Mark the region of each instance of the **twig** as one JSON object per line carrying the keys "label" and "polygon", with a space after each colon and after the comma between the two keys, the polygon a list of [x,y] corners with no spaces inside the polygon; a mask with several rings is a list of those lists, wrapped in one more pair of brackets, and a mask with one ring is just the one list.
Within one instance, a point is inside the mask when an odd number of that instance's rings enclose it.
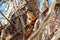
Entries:
{"label": "twig", "polygon": [[1,27],[4,27],[1,22],[0,23]]}
{"label": "twig", "polygon": [[2,30],[1,36],[1,40],[3,40],[4,32],[4,30]]}
{"label": "twig", "polygon": [[[26,40],[25,35],[25,24],[23,19],[22,12],[20,13],[21,15],[19,17],[21,21],[22,25],[23,33],[23,40]],[[20,10],[19,9],[19,11],[20,11]]]}
{"label": "twig", "polygon": [[1,14],[7,19],[9,23],[13,25],[15,28],[15,24],[13,22],[9,21],[7,17],[0,11]]}

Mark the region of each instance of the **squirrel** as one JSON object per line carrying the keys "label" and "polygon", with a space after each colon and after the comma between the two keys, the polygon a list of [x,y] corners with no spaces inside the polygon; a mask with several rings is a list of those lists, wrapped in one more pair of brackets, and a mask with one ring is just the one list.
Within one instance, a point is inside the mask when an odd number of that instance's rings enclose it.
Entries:
{"label": "squirrel", "polygon": [[26,38],[28,38],[30,36],[33,31],[34,25],[35,22],[38,17],[38,15],[35,17],[33,14],[33,12],[28,11],[27,16],[28,18],[27,19],[28,25],[26,27],[27,29],[25,35],[26,33]]}

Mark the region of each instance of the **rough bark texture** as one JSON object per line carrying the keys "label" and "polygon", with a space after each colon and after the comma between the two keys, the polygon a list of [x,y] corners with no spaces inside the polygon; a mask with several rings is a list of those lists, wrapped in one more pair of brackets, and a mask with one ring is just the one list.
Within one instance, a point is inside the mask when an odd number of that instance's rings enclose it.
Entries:
{"label": "rough bark texture", "polygon": [[40,0],[11,0],[7,1],[7,4],[6,9],[4,13],[4,14],[0,11],[0,15],[1,13],[3,16],[2,20],[0,22],[0,40],[60,40],[60,35],[59,37],[60,33],[60,0],[54,0],[49,6],[48,1],[49,0],[42,0],[43,2],[42,11],[39,10],[40,2]]}

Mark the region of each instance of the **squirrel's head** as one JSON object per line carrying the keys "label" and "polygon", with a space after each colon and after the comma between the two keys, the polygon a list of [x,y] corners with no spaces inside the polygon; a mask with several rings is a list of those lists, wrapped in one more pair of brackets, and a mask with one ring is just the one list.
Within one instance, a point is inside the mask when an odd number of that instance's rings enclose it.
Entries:
{"label": "squirrel's head", "polygon": [[30,24],[33,20],[34,22],[35,16],[34,17],[33,12],[28,11],[27,14],[27,18],[28,16],[27,20]]}

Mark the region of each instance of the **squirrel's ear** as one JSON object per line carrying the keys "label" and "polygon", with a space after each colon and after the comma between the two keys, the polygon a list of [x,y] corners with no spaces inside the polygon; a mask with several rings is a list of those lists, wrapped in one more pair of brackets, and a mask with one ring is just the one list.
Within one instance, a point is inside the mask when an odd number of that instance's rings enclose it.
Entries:
{"label": "squirrel's ear", "polygon": [[34,17],[33,12],[28,11],[27,15],[29,19],[30,18],[35,18],[35,15]]}

